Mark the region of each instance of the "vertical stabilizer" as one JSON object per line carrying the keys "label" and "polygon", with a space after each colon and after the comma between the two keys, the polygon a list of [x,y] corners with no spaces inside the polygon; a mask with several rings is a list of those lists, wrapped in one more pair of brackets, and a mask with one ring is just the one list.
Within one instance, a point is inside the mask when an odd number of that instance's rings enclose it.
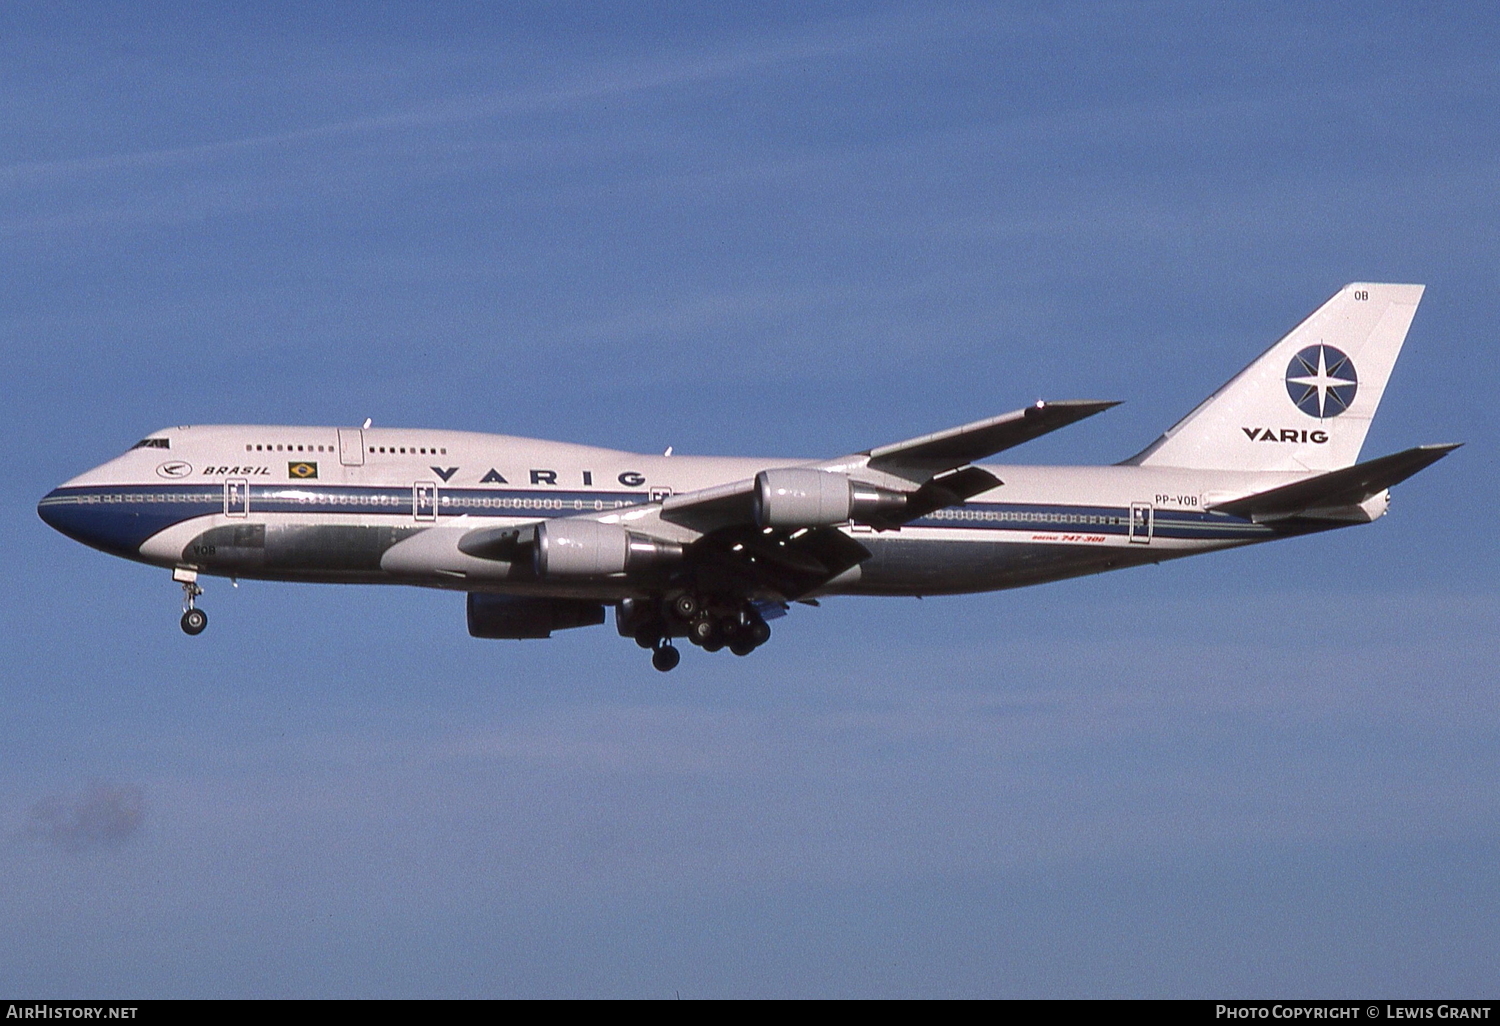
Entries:
{"label": "vertical stabilizer", "polygon": [[1139,465],[1254,471],[1327,471],[1353,465],[1356,461],[1425,287],[1407,284],[1352,283],[1348,285],[1128,463]]}

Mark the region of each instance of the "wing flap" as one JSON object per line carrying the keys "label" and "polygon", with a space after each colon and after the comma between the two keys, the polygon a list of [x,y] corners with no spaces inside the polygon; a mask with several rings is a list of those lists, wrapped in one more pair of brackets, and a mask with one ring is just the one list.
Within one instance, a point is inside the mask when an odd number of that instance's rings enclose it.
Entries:
{"label": "wing flap", "polygon": [[708,534],[690,547],[687,554],[700,578],[724,590],[750,593],[772,591],[786,601],[798,600],[871,556],[870,550],[834,527],[820,527],[790,531],[770,531],[752,527],[730,527]]}
{"label": "wing flap", "polygon": [[976,495],[1000,486],[1004,483],[986,469],[970,466],[934,476],[907,496],[906,504],[898,514],[872,526],[883,529],[895,528],[941,509],[959,504]]}

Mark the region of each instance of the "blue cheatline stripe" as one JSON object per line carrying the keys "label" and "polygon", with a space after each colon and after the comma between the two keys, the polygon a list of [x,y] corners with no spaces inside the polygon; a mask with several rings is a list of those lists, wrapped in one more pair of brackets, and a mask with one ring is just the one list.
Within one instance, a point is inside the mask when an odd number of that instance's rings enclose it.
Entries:
{"label": "blue cheatline stripe", "polygon": [[[1087,505],[1004,503],[968,503],[941,510],[913,522],[913,526],[949,528],[1008,530],[1039,530],[1086,534],[1128,535],[1130,508]],[[1273,533],[1268,528],[1237,517],[1205,512],[1154,508],[1153,536],[1165,538],[1228,539],[1256,537]]]}
{"label": "blue cheatline stripe", "polygon": [[[54,490],[38,504],[41,516],[62,532],[103,547],[133,550],[153,534],[180,521],[224,511],[223,484],[90,486]],[[912,526],[945,529],[1054,532],[1124,536],[1129,533],[1130,509],[1123,507],[1037,503],[970,503],[937,511],[912,522]],[[438,485],[438,516],[544,517],[608,511],[647,502],[647,492],[516,489],[445,488]],[[413,486],[362,486],[293,483],[272,485],[250,484],[251,513],[334,513],[397,516],[413,515]],[[1273,535],[1271,528],[1225,514],[1155,508],[1152,534],[1158,538],[1219,540],[1249,539]]]}
{"label": "blue cheatline stripe", "polygon": [[[590,512],[606,512],[648,501],[647,492],[445,488],[437,485],[439,516],[559,516]],[[251,510],[257,512],[332,512],[398,515],[412,512],[413,486],[388,486],[374,487],[299,485],[252,486],[250,500]]]}

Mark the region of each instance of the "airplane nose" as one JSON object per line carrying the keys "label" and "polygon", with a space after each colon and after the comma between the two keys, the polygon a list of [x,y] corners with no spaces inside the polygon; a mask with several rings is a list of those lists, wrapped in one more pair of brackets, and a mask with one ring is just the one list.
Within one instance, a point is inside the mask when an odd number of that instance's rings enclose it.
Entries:
{"label": "airplane nose", "polygon": [[222,501],[214,489],[192,489],[185,487],[164,491],[150,485],[118,483],[104,484],[76,480],[52,490],[38,502],[37,513],[44,522],[67,537],[97,549],[129,558],[138,558],[141,545],[157,533],[185,520],[215,513],[222,509]]}
{"label": "airplane nose", "polygon": [[112,496],[91,494],[83,489],[56,488],[38,501],[37,512],[44,523],[71,539],[100,550],[121,555],[132,555],[141,540],[133,537],[134,515],[120,512],[117,504],[108,501]]}
{"label": "airplane nose", "polygon": [[64,534],[68,534],[64,527],[65,518],[61,511],[59,502],[60,496],[58,490],[54,489],[40,500],[37,507],[38,516],[50,527]]}

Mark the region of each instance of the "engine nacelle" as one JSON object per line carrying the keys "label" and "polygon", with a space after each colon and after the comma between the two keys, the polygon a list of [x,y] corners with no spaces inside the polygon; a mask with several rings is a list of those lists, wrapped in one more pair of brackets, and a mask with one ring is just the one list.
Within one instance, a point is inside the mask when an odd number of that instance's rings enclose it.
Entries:
{"label": "engine nacelle", "polygon": [[848,522],[877,523],[900,512],[906,506],[906,496],[901,493],[854,481],[844,474],[809,468],[780,468],[760,472],[756,477],[754,501],[756,522],[762,527],[785,528],[828,526]]}
{"label": "engine nacelle", "polygon": [[604,622],[605,612],[602,604],[585,600],[527,597],[470,592],[467,597],[467,620],[469,633],[476,638],[499,639],[533,639],[550,637],[551,631],[596,625]]}
{"label": "engine nacelle", "polygon": [[534,561],[537,577],[545,579],[597,577],[671,564],[682,559],[683,549],[680,544],[629,531],[618,525],[583,519],[561,518],[536,524]]}

